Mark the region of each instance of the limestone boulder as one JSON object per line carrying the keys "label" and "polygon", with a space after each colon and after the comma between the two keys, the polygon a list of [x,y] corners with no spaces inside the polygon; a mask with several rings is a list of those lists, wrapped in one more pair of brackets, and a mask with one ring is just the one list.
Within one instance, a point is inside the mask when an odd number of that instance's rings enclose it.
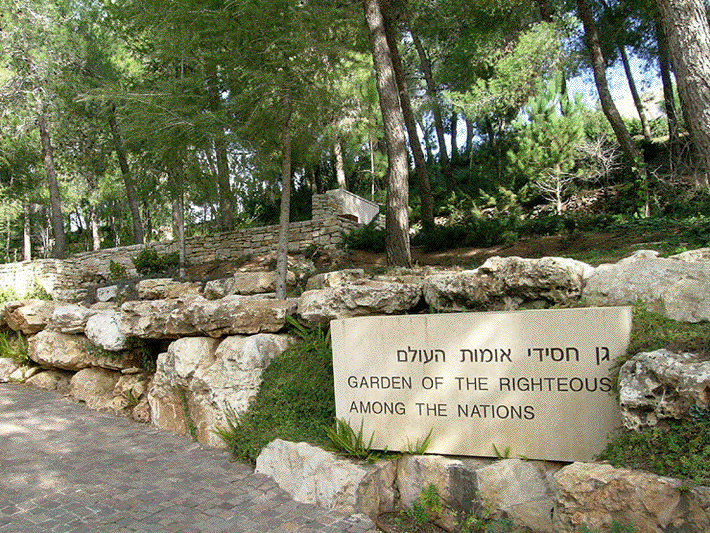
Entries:
{"label": "limestone boulder", "polygon": [[507,310],[514,309],[525,303],[533,302],[545,306],[578,298],[582,293],[584,281],[592,272],[593,268],[585,263],[565,258],[547,257],[539,259],[527,259],[516,257],[494,257],[489,259],[480,267],[474,270],[434,274],[425,279],[423,289],[425,301],[433,308],[442,311],[488,310]]}
{"label": "limestone boulder", "polygon": [[203,292],[204,297],[210,300],[215,300],[223,298],[226,296],[235,294],[235,280],[233,276],[229,278],[223,278],[209,281],[205,284],[205,288]]}
{"label": "limestone boulder", "polygon": [[587,280],[583,295],[584,299],[595,305],[628,305],[640,300],[648,305],[652,309],[672,319],[687,322],[700,322],[710,320],[710,262],[650,257],[599,266]]}
{"label": "limestone boulder", "polygon": [[0,383],[6,383],[10,381],[10,377],[17,369],[19,365],[14,361],[14,359],[2,357],[0,360]]}
{"label": "limestone boulder", "polygon": [[76,335],[70,335],[50,330],[44,330],[29,339],[28,346],[29,358],[44,368],[53,368],[72,371],[78,371],[92,366],[93,357],[89,352],[89,343],[85,337]]}
{"label": "limestone boulder", "polygon": [[70,388],[70,384],[73,373],[59,370],[52,369],[50,370],[42,371],[27,379],[26,383],[35,387],[51,391],[56,391],[62,394],[68,394]]}
{"label": "limestone boulder", "polygon": [[[234,276],[233,294],[244,295],[250,295],[275,292],[277,273],[273,271],[268,272],[258,271],[252,272],[237,272]],[[293,286],[296,282],[296,275],[292,272],[288,270],[286,280],[287,286]]]}
{"label": "limestone boulder", "polygon": [[8,303],[4,310],[3,317],[10,328],[16,331],[19,331],[27,335],[36,333],[46,328],[51,321],[54,310],[62,304],[53,301],[39,300],[26,300]]}
{"label": "limestone boulder", "polygon": [[36,366],[20,365],[10,374],[9,381],[16,382],[25,382],[32,377],[41,371],[41,368]]}
{"label": "limestone boulder", "polygon": [[404,313],[417,306],[421,298],[421,287],[417,284],[393,283],[363,280],[345,285],[325,288],[318,290],[306,291],[301,297],[298,304],[298,313],[302,319],[311,324],[327,324],[333,319],[371,315]]}
{"label": "limestone boulder", "polygon": [[147,402],[147,395],[152,377],[144,373],[137,373],[133,374],[122,374],[119,378],[113,390],[113,396],[112,409],[117,413],[127,414],[139,421],[145,421],[142,414],[135,415],[136,408],[144,401]]}
{"label": "limestone boulder", "polygon": [[534,463],[515,459],[497,461],[476,471],[480,499],[493,517],[507,517],[515,523],[536,532],[555,532],[552,522],[555,506],[552,492],[548,486],[545,472],[541,471]]}
{"label": "limestone boulder", "polygon": [[609,464],[574,463],[563,468],[554,475],[557,504],[553,519],[554,532],[577,532],[583,523],[592,531],[609,531],[614,522],[626,525],[631,524],[639,532],[681,531],[691,533],[710,531],[710,517],[706,489],[699,488],[687,489],[681,481],[641,472],[615,468]]}
{"label": "limestone boulder", "polygon": [[117,299],[119,291],[119,285],[111,285],[109,286],[97,288],[96,293],[96,297],[97,301],[103,303],[115,301]]}
{"label": "limestone boulder", "polygon": [[410,508],[428,486],[433,483],[439,497],[447,503],[438,523],[447,530],[454,530],[461,516],[469,516],[480,511],[482,507],[478,491],[477,470],[490,464],[492,460],[480,459],[464,459],[432,455],[404,455],[397,462],[397,486],[401,505]]}
{"label": "limestone boulder", "polygon": [[77,304],[88,299],[89,295],[88,289],[65,289],[57,290],[53,291],[53,296],[57,301],[70,303]]}
{"label": "limestone boulder", "polygon": [[266,446],[257,458],[256,472],[273,478],[279,486],[299,502],[313,504],[344,514],[362,513],[372,515],[393,509],[395,494],[394,488],[395,470],[393,463],[388,461],[380,461],[373,463],[358,462],[344,459],[336,455],[305,443],[294,443],[281,440],[275,440]]}
{"label": "limestone boulder", "polygon": [[285,327],[287,317],[295,313],[296,302],[287,300],[257,299],[234,296],[228,296],[219,300],[210,300],[200,297],[182,299],[126,302],[121,306],[121,324],[120,328],[124,335],[142,338],[169,339],[185,336],[206,335],[214,338],[230,335],[247,335],[265,332],[277,332]]}
{"label": "limestone boulder", "polygon": [[364,269],[359,268],[357,269],[347,269],[336,271],[316,274],[307,280],[306,289],[308,291],[340,286],[349,284],[365,277],[365,273]]}
{"label": "limestone boulder", "polygon": [[91,316],[95,314],[95,311],[86,307],[78,305],[62,305],[55,308],[52,314],[51,323],[51,328],[65,334],[78,334],[83,333],[87,322]]}
{"label": "limestone boulder", "polygon": [[100,367],[115,370],[129,369],[140,365],[137,356],[129,352],[103,353],[96,349],[86,337],[78,335],[69,335],[50,330],[43,330],[29,339],[28,346],[29,358],[44,368],[53,368],[72,371],[78,371],[90,367]]}
{"label": "limestone boulder", "polygon": [[95,345],[105,350],[112,352],[118,352],[124,350],[128,347],[128,338],[120,331],[121,315],[119,312],[111,311],[105,311],[93,315],[87,320],[85,328],[85,333],[88,339]]}
{"label": "limestone boulder", "polygon": [[230,336],[221,341],[210,338],[183,338],[171,343],[167,353],[159,355],[156,373],[148,395],[153,421],[156,425],[178,433],[185,433],[188,429],[185,413],[186,408],[194,424],[198,440],[211,446],[223,446],[223,442],[211,431],[216,426],[225,426],[230,412],[239,413],[245,411],[259,389],[262,373],[272,359],[284,351],[293,342],[290,336],[269,334],[259,334],[250,337]]}
{"label": "limestone boulder", "polygon": [[708,407],[710,384],[710,362],[701,360],[695,354],[678,354],[663,350],[636,354],[622,366],[619,373],[619,400],[623,421],[626,428],[637,431],[647,427],[655,426],[664,419],[680,419],[687,418],[689,408],[694,405]]}
{"label": "limestone boulder", "polygon": [[199,295],[202,284],[195,282],[181,282],[168,278],[160,278],[158,279],[148,279],[139,281],[137,286],[138,296],[140,300],[172,299]]}
{"label": "limestone boulder", "polygon": [[121,376],[119,372],[112,371],[101,368],[86,368],[76,373],[70,380],[69,394],[74,400],[85,403],[89,408],[97,410],[114,410],[114,390]]}

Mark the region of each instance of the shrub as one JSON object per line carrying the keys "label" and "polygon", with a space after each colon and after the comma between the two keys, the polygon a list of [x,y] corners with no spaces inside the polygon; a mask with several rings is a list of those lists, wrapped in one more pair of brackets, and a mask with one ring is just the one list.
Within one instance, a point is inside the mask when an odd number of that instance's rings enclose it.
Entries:
{"label": "shrub", "polygon": [[332,423],[335,416],[332,358],[329,336],[319,328],[309,330],[290,320],[292,327],[301,340],[272,361],[263,374],[263,383],[248,410],[240,415],[232,412],[225,427],[217,427],[214,431],[226,444],[234,458],[253,463],[263,447],[276,438],[294,441],[304,441],[326,447],[329,442],[324,428]]}
{"label": "shrub", "polygon": [[155,249],[144,248],[137,257],[132,260],[137,272],[142,275],[160,274],[165,273],[172,268],[176,268],[179,264],[179,256],[178,252],[174,252],[162,255],[159,255]]}
{"label": "shrub", "polygon": [[0,333],[0,357],[7,357],[12,359],[19,365],[27,366],[30,361],[28,353],[28,346],[27,341],[20,333],[11,333]]}
{"label": "shrub", "polygon": [[357,229],[345,236],[344,243],[348,249],[364,250],[379,253],[384,252],[385,248],[385,231],[377,228],[373,222]]}
{"label": "shrub", "polygon": [[109,269],[109,273],[112,280],[118,280],[127,278],[128,271],[127,266],[117,263],[110,259]]}

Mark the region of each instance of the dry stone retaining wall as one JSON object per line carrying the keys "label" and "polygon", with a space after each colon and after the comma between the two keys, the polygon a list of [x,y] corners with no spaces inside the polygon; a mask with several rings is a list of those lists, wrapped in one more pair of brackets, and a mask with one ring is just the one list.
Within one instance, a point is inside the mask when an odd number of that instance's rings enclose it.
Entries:
{"label": "dry stone retaining wall", "polygon": [[[706,255],[661,259],[643,252],[617,264],[597,268],[565,259],[494,258],[476,270],[460,272],[402,271],[368,279],[362,271],[334,273],[313,278],[308,291],[296,300],[276,301],[266,296],[234,296],[235,288],[210,301],[187,285],[185,294],[157,300],[125,302],[121,308],[63,306],[56,302],[25,301],[7,304],[2,315],[6,326],[30,336],[30,356],[38,365],[27,371],[8,359],[0,359],[0,381],[27,379],[38,386],[64,391],[94,407],[122,413],[186,434],[190,418],[202,443],[215,444],[210,427],[224,422],[226,409],[244,410],[258,389],[263,369],[291,340],[282,335],[287,316],[296,316],[303,322],[320,323],[346,316],[417,313],[429,310],[482,310],[539,307],[582,301],[604,304],[628,304],[640,299],[662,312],[689,322],[699,319],[696,310],[710,308],[710,297],[700,272],[706,273]],[[346,512],[375,512],[410,503],[431,482],[455,511],[476,512],[485,508],[495,517],[507,517],[533,531],[572,533],[585,523],[593,530],[609,531],[614,522],[633,524],[638,532],[710,531],[710,488],[685,486],[678,480],[592,463],[559,464],[467,458],[407,457],[371,468],[301,444],[279,442],[272,443],[258,462],[258,470],[296,486],[297,495]],[[622,408],[628,409],[627,426],[653,425],[658,419],[684,417],[690,405],[707,405],[710,374],[706,364],[684,354],[639,354],[622,368]],[[155,374],[139,369],[140,353],[122,344],[124,337],[143,337],[164,347]],[[648,292],[661,276],[698,281],[698,289],[668,298],[668,291]],[[628,282],[613,293],[599,283],[600,277],[621,270]],[[118,327],[99,326],[100,334],[113,333],[114,339],[91,335],[92,323],[104,321]],[[452,525],[456,513],[442,517]]]}

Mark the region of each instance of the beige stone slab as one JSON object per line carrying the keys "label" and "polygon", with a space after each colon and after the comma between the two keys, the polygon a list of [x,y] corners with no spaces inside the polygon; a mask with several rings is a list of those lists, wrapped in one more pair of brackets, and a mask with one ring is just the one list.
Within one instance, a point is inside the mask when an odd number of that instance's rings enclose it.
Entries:
{"label": "beige stone slab", "polygon": [[404,451],[433,432],[428,453],[481,456],[496,456],[494,446],[502,453],[509,449],[511,457],[567,461],[589,461],[604,448],[608,434],[621,425],[620,414],[613,392],[610,374],[615,358],[625,353],[630,337],[632,314],[630,307],[616,307],[503,312],[367,317],[331,321],[337,415],[358,429],[362,421],[367,439],[375,431],[375,448]]}

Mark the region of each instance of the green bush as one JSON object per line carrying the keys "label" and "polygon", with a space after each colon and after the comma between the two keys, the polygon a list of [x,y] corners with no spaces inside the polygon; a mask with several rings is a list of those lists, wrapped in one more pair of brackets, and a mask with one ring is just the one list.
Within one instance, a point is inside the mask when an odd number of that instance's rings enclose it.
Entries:
{"label": "green bush", "polygon": [[161,274],[165,273],[179,266],[179,256],[178,252],[174,252],[162,255],[159,255],[154,249],[144,248],[132,261],[138,273],[142,275]]}
{"label": "green bush", "polygon": [[363,250],[380,253],[385,251],[385,234],[384,230],[378,229],[373,222],[355,230],[349,234],[345,236],[344,243],[347,249]]}
{"label": "green bush", "polygon": [[128,270],[126,266],[115,262],[111,259],[109,266],[109,273],[112,280],[119,280],[127,278]]}
{"label": "green bush", "polygon": [[256,396],[245,413],[239,415],[231,413],[226,427],[217,427],[214,431],[226,444],[234,458],[254,463],[263,447],[276,438],[294,441],[304,441],[326,447],[330,444],[324,428],[331,425],[335,415],[332,358],[329,336],[319,328],[308,330],[291,320],[292,327],[301,340],[272,361],[263,374],[263,382]]}
{"label": "green bush", "polygon": [[0,333],[0,357],[13,359],[19,365],[27,366],[30,362],[28,351],[28,346],[26,338],[18,333],[6,332],[8,333]]}

